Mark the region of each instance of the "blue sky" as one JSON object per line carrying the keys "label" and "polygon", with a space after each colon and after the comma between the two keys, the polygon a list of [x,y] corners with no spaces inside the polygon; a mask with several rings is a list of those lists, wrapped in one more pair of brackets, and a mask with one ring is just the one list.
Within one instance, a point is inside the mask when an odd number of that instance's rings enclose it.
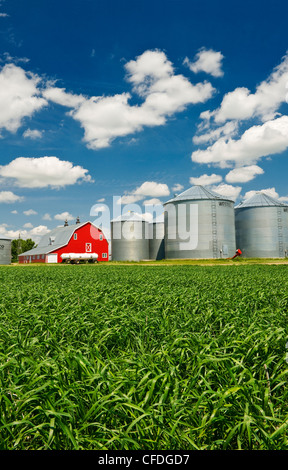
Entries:
{"label": "blue sky", "polygon": [[78,215],[82,221],[92,220],[90,209],[97,204],[108,207],[113,217],[113,196],[121,197],[123,211],[128,203],[135,203],[144,212],[146,202],[161,203],[194,184],[203,184],[238,201],[257,191],[264,190],[283,201],[288,201],[287,171],[288,167],[288,64],[287,21],[288,5],[284,2],[264,3],[260,1],[233,3],[227,1],[149,0],[144,1],[52,0],[7,0],[0,3],[0,234],[12,237],[32,238],[37,242],[40,236],[64,222],[66,215],[72,224]]}

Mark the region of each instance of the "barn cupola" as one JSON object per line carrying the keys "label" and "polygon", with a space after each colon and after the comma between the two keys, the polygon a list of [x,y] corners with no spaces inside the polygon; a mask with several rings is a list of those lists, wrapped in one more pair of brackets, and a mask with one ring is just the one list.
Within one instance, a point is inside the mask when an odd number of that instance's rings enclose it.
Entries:
{"label": "barn cupola", "polygon": [[76,220],[76,224],[80,224],[80,220],[79,215]]}
{"label": "barn cupola", "polygon": [[64,227],[67,227],[68,225],[68,220],[66,219],[64,223]]}

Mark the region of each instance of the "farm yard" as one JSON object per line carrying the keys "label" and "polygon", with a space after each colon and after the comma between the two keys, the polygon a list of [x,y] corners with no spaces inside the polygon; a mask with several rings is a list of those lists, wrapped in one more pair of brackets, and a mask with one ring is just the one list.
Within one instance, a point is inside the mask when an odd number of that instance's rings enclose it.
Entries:
{"label": "farm yard", "polygon": [[286,361],[288,333],[288,266],[238,262],[223,267],[220,262],[214,266],[170,263],[153,265],[54,265],[0,266],[0,450],[6,450],[234,450],[287,450],[288,406],[288,365]]}

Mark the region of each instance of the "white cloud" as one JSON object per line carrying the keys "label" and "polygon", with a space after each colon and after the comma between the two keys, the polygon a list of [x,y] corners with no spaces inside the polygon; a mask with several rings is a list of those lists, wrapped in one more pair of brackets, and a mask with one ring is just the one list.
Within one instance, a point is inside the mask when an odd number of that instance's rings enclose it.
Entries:
{"label": "white cloud", "polygon": [[77,121],[84,130],[83,140],[89,149],[98,149],[108,147],[114,139],[141,131],[145,127],[164,125],[168,118],[181,111],[191,104],[203,103],[211,97],[215,90],[209,82],[191,84],[187,78],[180,74],[176,75],[172,65],[162,51],[146,51],[135,59],[126,63],[127,81],[132,84],[133,90],[138,96],[144,100],[141,105],[130,105],[131,93],[118,94],[111,96],[94,96],[89,98],[81,95],[77,96],[67,92],[63,89],[51,87],[46,89],[43,94],[46,99],[71,108],[68,114]]}
{"label": "white cloud", "polygon": [[254,117],[259,117],[264,121],[274,118],[280,105],[286,101],[288,76],[288,53],[283,58],[281,63],[277,66],[266,80],[261,82],[257,87],[255,93],[251,93],[249,89],[245,87],[241,87],[237,88],[233,91],[226,94],[223,99],[219,109],[215,113],[215,121],[221,123],[231,119],[235,119],[239,120],[248,119]]}
{"label": "white cloud", "polygon": [[11,203],[20,202],[24,200],[25,199],[21,196],[18,196],[13,193],[14,192],[8,191],[0,191],[0,203]]}
{"label": "white cloud", "polygon": [[177,193],[183,190],[184,188],[185,187],[181,184],[177,183],[172,187],[172,191],[175,193]]}
{"label": "white cloud", "polygon": [[280,202],[288,203],[288,195],[286,196],[280,197],[278,198]]}
{"label": "white cloud", "polygon": [[25,229],[20,228],[18,229],[12,230],[8,230],[5,224],[1,224],[3,225],[0,225],[0,234],[6,237],[13,239],[18,239],[20,234],[21,239],[25,239],[31,238],[36,244],[40,242],[41,237],[48,233],[50,231],[46,226],[40,225],[29,230],[25,228]]}
{"label": "white cloud", "polygon": [[0,227],[0,235],[9,238],[14,239],[19,237],[19,230],[17,231],[7,230],[7,225],[5,224],[1,224]]}
{"label": "white cloud", "polygon": [[[232,167],[234,162],[239,167],[255,165],[259,159],[275,154],[279,154],[288,148],[288,116],[281,116],[278,111],[281,105],[287,101],[288,65],[288,52],[278,66],[274,68],[271,74],[257,86],[253,94],[247,87],[239,87],[223,96],[220,107],[213,111],[207,110],[201,113],[200,117],[202,121],[197,130],[203,134],[194,136],[193,140],[194,144],[210,144],[203,150],[199,149],[193,152],[191,157],[193,162],[212,164],[224,168]],[[239,122],[251,119],[260,119],[260,125],[255,124],[242,133],[237,140],[236,136],[239,132]],[[228,178],[233,178],[237,173],[230,173]]]}
{"label": "white cloud", "polygon": [[287,149],[288,145],[288,116],[282,116],[274,120],[268,121],[261,125],[256,125],[251,127],[244,132],[240,139],[236,140],[230,139],[227,141],[220,139],[211,146],[204,150],[198,150],[193,152],[191,157],[194,162],[210,164],[211,163],[224,168],[231,166],[231,162],[237,162],[241,164],[254,164],[263,157],[274,154],[280,153]]}
{"label": "white cloud", "polygon": [[46,227],[48,226],[40,225],[30,230],[29,235],[34,241],[39,240],[40,240],[41,237],[50,232],[50,230]]}
{"label": "white cloud", "polygon": [[233,169],[227,174],[225,178],[228,183],[234,183],[239,182],[244,183],[248,182],[252,180],[258,175],[260,175],[264,173],[263,169],[256,165],[252,165],[250,166],[242,167]]}
{"label": "white cloud", "polygon": [[159,198],[160,197],[168,196],[170,193],[168,186],[166,184],[150,181],[146,181],[140,186],[128,193],[121,197],[117,202],[117,204],[131,204],[144,199],[146,196]]}
{"label": "white cloud", "polygon": [[15,159],[5,166],[0,166],[0,176],[14,181],[16,186],[30,188],[42,188],[51,186],[52,188],[62,187],[75,184],[79,181],[92,182],[91,178],[87,173],[89,171],[79,166],[73,166],[73,163],[67,161],[63,161],[54,156],[44,156],[46,157],[32,158],[20,157]]}
{"label": "white cloud", "polygon": [[0,129],[2,128],[14,133],[21,126],[24,118],[32,116],[36,111],[38,111],[46,105],[47,105],[47,101],[41,96],[38,87],[40,80],[40,78],[34,74],[25,72],[22,68],[12,64],[7,64],[0,70]]}
{"label": "white cloud", "polygon": [[55,215],[54,218],[54,219],[58,220],[65,221],[65,220],[70,221],[74,219],[73,215],[72,215],[68,212],[66,211]]}
{"label": "white cloud", "polygon": [[160,205],[162,204],[160,200],[161,199],[155,198],[154,198],[147,200],[143,201],[143,205]]}
{"label": "white cloud", "polygon": [[31,209],[25,211],[23,211],[23,215],[24,214],[27,216],[33,215],[37,215],[37,212],[35,210]]}
{"label": "white cloud", "polygon": [[33,140],[40,139],[41,139],[43,135],[43,131],[41,131],[36,129],[34,130],[28,129],[23,133],[23,137],[25,138],[29,138]]}
{"label": "white cloud", "polygon": [[3,17],[7,17],[10,16],[6,13],[1,12],[0,15],[0,17],[5,18]]}
{"label": "white cloud", "polygon": [[25,228],[29,228],[27,229],[32,228],[33,228],[33,227],[32,223],[28,222],[29,223],[26,223],[22,226]]}
{"label": "white cloud", "polygon": [[[193,138],[193,143],[198,145],[200,144],[211,143],[216,140],[217,140],[222,137],[228,138],[233,136],[237,133],[238,127],[238,123],[235,121],[230,121],[232,122],[228,122],[223,126],[219,127],[215,129],[210,130],[206,133],[201,135],[195,135]],[[201,125],[200,128],[201,130]]]}
{"label": "white cloud", "polygon": [[48,213],[44,214],[45,215],[41,218],[44,220],[52,220],[51,215]]}
{"label": "white cloud", "polygon": [[167,58],[164,52],[157,50],[156,51],[148,50],[136,58],[136,60],[132,60],[126,63],[125,67],[127,74],[127,81],[131,82],[138,94],[145,95],[149,92],[149,88],[157,81],[172,76],[174,72],[173,65]]}
{"label": "white cloud", "polygon": [[77,107],[83,103],[85,102],[85,97],[81,95],[77,95],[67,92],[64,88],[52,87],[54,86],[46,88],[43,92],[43,96],[48,100],[60,105],[67,107]]}
{"label": "white cloud", "polygon": [[165,184],[154,182],[146,181],[139,187],[134,190],[134,194],[136,195],[151,196],[160,197],[164,196],[168,196],[170,193],[168,186]]}
{"label": "white cloud", "polygon": [[75,120],[79,122],[84,131],[84,136],[83,141],[86,142],[88,148],[96,150],[102,148],[109,147],[112,141],[117,137],[123,137],[131,133],[142,130],[143,125],[159,125],[164,123],[163,119],[159,120],[157,116],[149,116],[141,107],[131,106],[128,103],[130,96],[127,92],[121,95],[117,95],[106,97],[91,98],[83,103],[80,107],[73,110],[69,113]]}
{"label": "white cloud", "polygon": [[211,186],[210,189],[214,191],[223,196],[229,197],[235,201],[241,193],[242,187],[230,185],[223,183],[220,184],[215,186]]}
{"label": "white cloud", "polygon": [[262,193],[266,194],[271,197],[275,199],[279,199],[279,195],[274,187],[270,188],[268,188],[260,190],[254,191],[256,190],[247,191],[243,197],[244,200],[246,200],[258,193]]}
{"label": "white cloud", "polygon": [[24,57],[10,56],[12,55],[8,52],[4,52],[2,56],[3,56],[3,59],[0,59],[0,62],[12,63],[15,65],[19,63],[27,63],[31,60],[26,57]]}
{"label": "white cloud", "polygon": [[149,212],[145,212],[142,214],[140,214],[143,218],[145,221],[149,223],[153,221],[153,214]]}
{"label": "white cloud", "polygon": [[196,73],[200,72],[204,72],[211,75],[215,77],[219,77],[223,76],[222,66],[222,62],[224,57],[222,53],[215,51],[211,49],[201,48],[196,55],[194,61],[192,62],[186,57],[184,60],[184,64],[186,64],[192,72]]}
{"label": "white cloud", "polygon": [[221,182],[222,180],[222,176],[220,175],[213,174],[209,175],[205,174],[198,177],[190,177],[189,182],[191,183],[189,184],[205,186]]}
{"label": "white cloud", "polygon": [[108,210],[108,207],[104,205],[96,205],[98,204],[94,205],[90,212],[90,215],[98,215],[99,212],[104,212]]}
{"label": "white cloud", "polygon": [[12,214],[18,214],[18,211],[16,210],[11,211]]}
{"label": "white cloud", "polygon": [[126,194],[118,199],[117,204],[132,204],[143,199],[145,197],[141,195],[136,196],[138,195],[130,194]]}
{"label": "white cloud", "polygon": [[153,116],[152,123],[155,118],[164,120],[166,123],[166,118],[178,112],[182,111],[190,104],[202,103],[211,98],[215,90],[209,82],[199,83],[192,85],[187,78],[182,75],[175,75],[156,81],[150,88],[147,97],[142,107],[143,110]]}

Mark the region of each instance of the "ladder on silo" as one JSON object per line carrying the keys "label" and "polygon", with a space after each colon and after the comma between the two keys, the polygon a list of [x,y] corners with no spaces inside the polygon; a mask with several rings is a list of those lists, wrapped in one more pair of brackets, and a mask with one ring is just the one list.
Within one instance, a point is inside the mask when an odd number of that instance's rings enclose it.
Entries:
{"label": "ladder on silo", "polygon": [[279,257],[284,257],[284,250],[283,239],[283,235],[282,216],[282,209],[280,208],[277,209],[278,228],[278,232],[279,250]]}
{"label": "ladder on silo", "polygon": [[214,201],[213,200],[211,204],[212,216],[212,244],[213,258],[218,258],[218,245],[217,230],[217,226],[216,207],[216,202]]}

